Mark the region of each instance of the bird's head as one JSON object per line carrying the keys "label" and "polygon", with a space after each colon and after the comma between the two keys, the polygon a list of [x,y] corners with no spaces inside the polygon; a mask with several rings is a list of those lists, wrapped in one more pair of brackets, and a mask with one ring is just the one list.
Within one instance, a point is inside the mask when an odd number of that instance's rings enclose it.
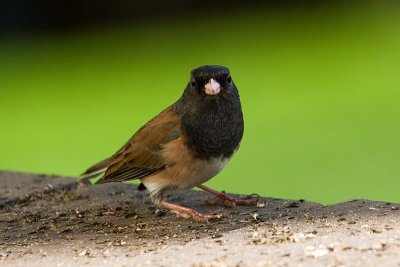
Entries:
{"label": "bird's head", "polygon": [[187,89],[194,91],[201,95],[208,97],[218,96],[218,95],[227,93],[233,88],[236,90],[235,86],[231,77],[229,69],[223,66],[213,65],[208,65],[199,67],[191,71],[191,75],[189,83]]}

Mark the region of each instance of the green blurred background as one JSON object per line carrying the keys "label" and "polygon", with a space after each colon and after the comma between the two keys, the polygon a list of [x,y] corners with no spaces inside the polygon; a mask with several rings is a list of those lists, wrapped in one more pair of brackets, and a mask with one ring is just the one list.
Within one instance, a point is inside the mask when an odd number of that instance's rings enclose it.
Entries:
{"label": "green blurred background", "polygon": [[64,20],[61,27],[42,27],[52,25],[53,19],[36,25],[14,24],[3,32],[0,46],[0,169],[77,176],[90,165],[112,154],[144,123],[180,96],[189,78],[190,70],[203,64],[219,64],[228,66],[240,91],[245,118],[245,135],[240,150],[223,172],[206,184],[221,190],[238,193],[257,193],[273,197],[308,200],[329,203],[359,198],[400,202],[399,126],[400,116],[400,5],[393,1],[325,2],[321,3],[288,1],[283,4],[254,2],[250,5],[236,3],[230,7],[228,0],[217,6],[201,6],[180,4],[178,9],[159,7],[155,14],[149,6],[140,17],[131,18],[125,13],[122,20],[112,15],[102,22],[80,19],[69,25]]}

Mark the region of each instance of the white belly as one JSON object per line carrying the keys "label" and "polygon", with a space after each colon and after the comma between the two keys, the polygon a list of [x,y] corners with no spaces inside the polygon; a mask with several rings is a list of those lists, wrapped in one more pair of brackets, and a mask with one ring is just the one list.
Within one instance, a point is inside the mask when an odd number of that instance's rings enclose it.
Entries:
{"label": "white belly", "polygon": [[179,177],[179,185],[176,187],[183,189],[188,189],[200,185],[204,183],[219,173],[225,166],[228,163],[229,159],[220,157],[221,158],[212,158],[209,160],[201,160],[190,169],[183,168],[186,169],[181,172],[185,176]]}
{"label": "white belly", "polygon": [[166,168],[155,174],[141,179],[143,183],[150,192],[151,196],[157,196],[162,195],[162,192],[169,189],[189,189],[204,183],[216,175],[222,170],[229,160],[229,159],[222,156],[207,160],[196,158],[186,145],[183,139],[181,138],[171,142],[164,146],[163,155],[167,164],[166,163]]}
{"label": "white belly", "polygon": [[156,174],[142,179],[142,181],[151,194],[154,194],[165,189],[189,189],[204,183],[219,173],[224,167],[230,159],[221,157],[219,158],[213,158],[209,160],[204,160],[196,159],[195,161],[187,162],[179,162],[172,166],[167,168]]}

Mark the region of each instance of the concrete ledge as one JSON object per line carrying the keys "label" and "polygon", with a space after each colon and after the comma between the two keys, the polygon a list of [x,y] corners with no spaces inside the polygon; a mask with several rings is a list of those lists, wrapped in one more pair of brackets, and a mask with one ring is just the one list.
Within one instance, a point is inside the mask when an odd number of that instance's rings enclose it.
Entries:
{"label": "concrete ledge", "polygon": [[204,211],[213,211],[225,209],[228,213],[224,219],[206,224],[176,218],[172,213],[157,212],[145,193],[138,192],[135,185],[118,183],[92,186],[71,178],[55,176],[28,174],[0,171],[0,249],[0,266],[75,266],[79,265],[94,266],[261,266],[337,266],[341,265],[360,266],[365,265],[400,266],[400,204],[358,200],[326,206],[311,202],[264,198],[265,207],[244,207],[228,208],[203,206],[203,200],[211,197],[203,192],[194,191],[178,192],[167,197],[172,201]]}

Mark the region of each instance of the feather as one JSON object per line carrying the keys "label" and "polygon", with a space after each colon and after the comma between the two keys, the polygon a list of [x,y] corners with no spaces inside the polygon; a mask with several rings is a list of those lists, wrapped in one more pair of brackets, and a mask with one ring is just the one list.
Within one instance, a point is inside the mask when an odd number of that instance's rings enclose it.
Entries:
{"label": "feather", "polygon": [[117,182],[135,179],[143,178],[154,174],[165,168],[168,164],[163,156],[162,150],[164,146],[180,137],[180,121],[178,116],[174,111],[173,105],[163,111],[147,123],[116,153],[111,157],[100,162],[91,167],[83,174],[83,178],[91,178],[105,171],[104,175],[97,183]]}

